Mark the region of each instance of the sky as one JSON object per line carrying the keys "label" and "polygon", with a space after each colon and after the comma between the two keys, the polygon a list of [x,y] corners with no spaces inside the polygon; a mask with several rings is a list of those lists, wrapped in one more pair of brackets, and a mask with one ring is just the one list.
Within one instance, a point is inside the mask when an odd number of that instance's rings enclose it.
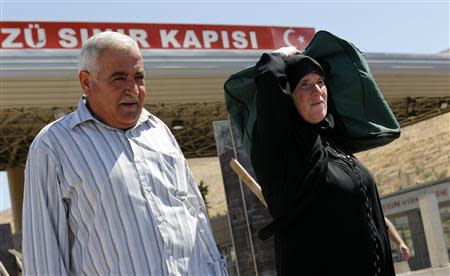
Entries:
{"label": "sky", "polygon": [[280,26],[295,27],[313,27],[317,30],[324,29],[352,42],[363,52],[422,53],[436,53],[449,48],[450,33],[449,20],[450,0],[409,1],[387,0],[365,1],[320,1],[239,1],[235,0],[223,1],[206,0],[200,1],[135,1],[113,0],[91,1],[86,0],[70,1],[59,0],[41,1],[0,0],[2,21],[31,21],[112,22],[161,23],[187,23],[210,24]]}
{"label": "sky", "polygon": [[[436,53],[450,48],[450,0],[442,1],[385,1],[280,1],[211,1],[131,1],[119,0],[91,1],[86,0],[70,1],[59,0],[41,1],[0,0],[0,13],[1,21],[57,21],[82,22],[173,23],[235,25],[279,26],[294,27],[312,27],[316,30],[326,30],[352,42],[363,52],[406,53],[416,53],[427,54]],[[0,175],[0,210],[10,207],[6,175],[3,171]]]}
{"label": "sky", "polygon": [[0,172],[0,211],[10,208],[10,200],[8,186],[7,180],[7,176],[6,172]]}

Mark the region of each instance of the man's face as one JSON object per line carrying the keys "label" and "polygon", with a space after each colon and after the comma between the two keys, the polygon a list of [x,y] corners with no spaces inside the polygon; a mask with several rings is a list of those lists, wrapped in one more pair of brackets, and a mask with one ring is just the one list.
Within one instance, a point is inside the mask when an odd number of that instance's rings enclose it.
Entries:
{"label": "man's face", "polygon": [[136,125],[143,107],[145,94],[144,75],[144,64],[139,50],[134,48],[127,51],[123,50],[108,49],[103,51],[99,56],[97,62],[97,72],[88,72],[84,71],[80,72],[80,81],[86,96],[88,105],[91,111],[101,120],[105,123],[113,127],[121,129],[126,129],[131,128]]}
{"label": "man's face", "polygon": [[327,89],[324,82],[323,78],[319,75],[315,73],[309,73],[301,79],[294,91],[293,95],[292,95],[294,103],[299,113],[305,121],[314,124],[321,122],[325,117],[327,113]]}

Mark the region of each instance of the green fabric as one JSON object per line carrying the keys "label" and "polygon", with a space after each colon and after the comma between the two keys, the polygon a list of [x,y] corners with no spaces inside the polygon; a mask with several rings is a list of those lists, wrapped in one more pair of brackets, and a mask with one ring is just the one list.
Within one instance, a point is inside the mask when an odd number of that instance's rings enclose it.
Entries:
{"label": "green fabric", "polygon": [[[326,79],[329,95],[336,111],[333,115],[340,123],[337,132],[339,143],[348,150],[354,153],[378,147],[391,142],[400,136],[400,127],[394,115],[387,104],[370,71],[363,54],[352,44],[325,31],[318,31],[303,53],[317,60],[322,64],[327,63],[331,69]],[[230,76],[224,85],[226,106],[232,121],[241,132],[242,142],[247,152],[251,153],[251,141],[253,126],[256,119],[256,88],[254,80],[256,73],[254,65]]]}

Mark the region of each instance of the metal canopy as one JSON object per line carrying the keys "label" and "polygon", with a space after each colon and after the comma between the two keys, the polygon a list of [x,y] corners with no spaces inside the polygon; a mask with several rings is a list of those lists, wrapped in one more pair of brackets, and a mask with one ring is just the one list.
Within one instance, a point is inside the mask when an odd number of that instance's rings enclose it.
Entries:
{"label": "metal canopy", "polygon": [[[224,105],[223,84],[229,75],[256,63],[262,51],[204,50],[143,50],[143,56],[145,61],[147,94],[146,107],[170,126],[174,120],[182,121],[183,129],[173,131],[187,157],[198,157],[217,155],[211,126],[211,121],[226,119],[227,115]],[[36,134],[45,124],[74,109],[82,93],[77,77],[77,61],[79,50],[1,50],[0,135],[0,169],[4,169],[7,165],[24,165],[29,145]],[[410,124],[450,111],[450,58],[449,54],[421,55],[367,53],[366,58],[378,84],[402,126]]]}

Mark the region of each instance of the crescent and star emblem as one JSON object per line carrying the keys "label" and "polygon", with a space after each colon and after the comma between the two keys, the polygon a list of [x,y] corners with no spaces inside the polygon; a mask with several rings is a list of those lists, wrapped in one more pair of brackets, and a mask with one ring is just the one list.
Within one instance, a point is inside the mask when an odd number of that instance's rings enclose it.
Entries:
{"label": "crescent and star emblem", "polygon": [[[291,33],[295,33],[295,31],[291,29],[289,29],[284,32],[283,37],[284,43],[288,46],[296,46],[289,41],[289,36]],[[304,36],[300,35],[299,35],[297,39],[301,45],[302,44],[306,41],[305,40]]]}

